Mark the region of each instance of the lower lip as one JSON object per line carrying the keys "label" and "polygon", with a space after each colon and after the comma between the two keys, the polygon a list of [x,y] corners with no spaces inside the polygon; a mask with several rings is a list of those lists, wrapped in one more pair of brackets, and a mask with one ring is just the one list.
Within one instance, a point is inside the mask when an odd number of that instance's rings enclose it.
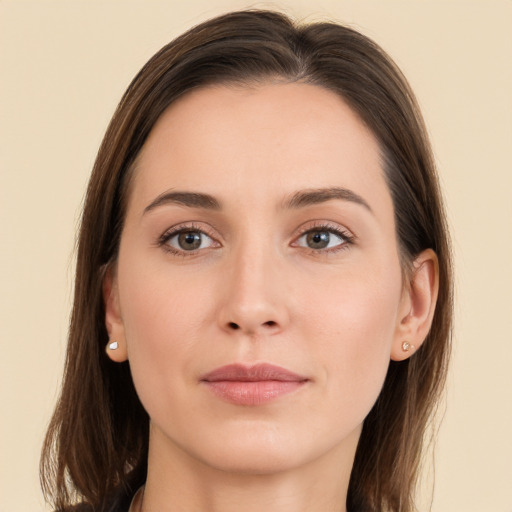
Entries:
{"label": "lower lip", "polygon": [[295,391],[304,385],[306,381],[279,381],[270,380],[266,381],[246,382],[248,381],[217,381],[213,382],[207,381],[203,381],[212,392],[219,397],[231,403],[239,405],[249,405],[251,406],[263,404]]}

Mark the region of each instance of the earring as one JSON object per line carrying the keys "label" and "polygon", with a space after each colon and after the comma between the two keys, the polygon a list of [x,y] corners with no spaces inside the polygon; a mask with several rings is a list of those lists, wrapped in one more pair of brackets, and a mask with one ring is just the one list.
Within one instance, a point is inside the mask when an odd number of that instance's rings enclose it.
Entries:
{"label": "earring", "polygon": [[117,350],[119,346],[118,342],[116,341],[108,343],[108,349],[111,350]]}
{"label": "earring", "polygon": [[402,344],[402,350],[405,352],[407,352],[411,350],[415,351],[415,346],[411,344],[407,341],[404,341]]}

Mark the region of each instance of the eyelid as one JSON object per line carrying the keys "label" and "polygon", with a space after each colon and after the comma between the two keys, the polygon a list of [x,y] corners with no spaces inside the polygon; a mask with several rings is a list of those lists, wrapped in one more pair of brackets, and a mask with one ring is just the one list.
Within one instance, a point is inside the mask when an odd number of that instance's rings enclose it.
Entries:
{"label": "eyelid", "polygon": [[337,223],[333,223],[332,221],[314,220],[315,221],[310,221],[302,225],[299,229],[297,234],[293,239],[292,246],[296,246],[298,240],[307,233],[315,231],[327,231],[333,233],[345,241],[343,243],[331,248],[316,249],[299,246],[310,250],[315,253],[325,253],[334,252],[354,243],[357,238],[352,232],[345,227]]}
{"label": "eyelid", "polygon": [[[200,224],[192,221],[193,222],[187,222],[179,223],[166,229],[162,235],[158,237],[156,246],[157,245],[174,254],[185,255],[193,255],[206,249],[222,247],[222,245],[218,240],[218,236],[214,233],[212,228],[207,225]],[[194,232],[198,232],[203,234],[209,238],[214,242],[213,247],[209,247],[202,249],[197,249],[188,251],[175,248],[168,244],[168,241],[175,236],[187,231]]]}
{"label": "eyelid", "polygon": [[298,228],[298,234],[295,236],[299,236],[307,232],[314,230],[320,230],[324,229],[330,231],[337,232],[345,236],[352,238],[356,238],[354,233],[349,229],[345,226],[337,222],[319,219],[316,219],[305,222]]}

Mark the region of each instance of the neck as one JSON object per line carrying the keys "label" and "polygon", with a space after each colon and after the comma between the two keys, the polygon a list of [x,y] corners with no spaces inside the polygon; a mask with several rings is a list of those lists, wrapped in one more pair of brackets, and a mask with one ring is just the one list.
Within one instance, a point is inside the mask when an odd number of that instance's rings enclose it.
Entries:
{"label": "neck", "polygon": [[147,476],[142,511],[182,512],[192,510],[200,512],[291,512],[346,512],[346,499],[351,469],[360,432],[354,432],[352,439],[320,456],[297,467],[268,471],[261,473],[246,471],[232,471],[213,466],[192,456],[163,437],[162,433],[152,428],[151,433]]}

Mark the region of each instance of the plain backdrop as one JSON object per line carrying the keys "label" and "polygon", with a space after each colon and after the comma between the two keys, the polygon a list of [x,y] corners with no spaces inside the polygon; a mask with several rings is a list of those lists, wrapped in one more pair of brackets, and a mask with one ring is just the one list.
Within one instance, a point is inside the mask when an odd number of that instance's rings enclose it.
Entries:
{"label": "plain backdrop", "polygon": [[300,19],[334,19],[352,25],[373,38],[391,54],[409,78],[424,112],[439,166],[453,236],[457,279],[455,347],[446,400],[446,411],[435,452],[433,503],[424,498],[421,510],[439,512],[512,512],[512,41],[512,0],[448,1],[407,0],[383,1],[305,0],[257,3],[230,0],[104,1],[0,1],[0,312],[1,346],[0,369],[0,512],[45,510],[38,483],[38,461],[43,434],[57,396],[64,359],[74,260],[74,238],[85,187],[104,130],[126,86],[145,61],[170,39],[198,22],[228,10],[250,7],[278,7]]}

